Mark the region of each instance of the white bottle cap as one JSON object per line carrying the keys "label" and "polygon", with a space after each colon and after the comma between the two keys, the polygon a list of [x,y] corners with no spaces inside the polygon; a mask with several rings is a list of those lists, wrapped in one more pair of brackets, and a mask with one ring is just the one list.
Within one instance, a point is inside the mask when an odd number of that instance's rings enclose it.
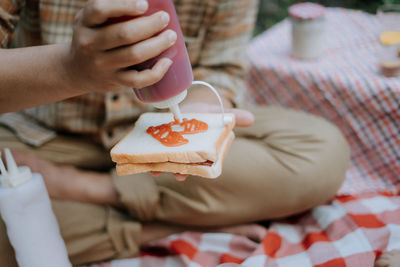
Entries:
{"label": "white bottle cap", "polygon": [[1,158],[1,151],[0,154],[0,187],[16,187],[25,183],[32,179],[32,174],[30,168],[26,166],[18,167],[17,166],[11,153],[7,147],[4,151],[5,155],[5,159],[8,171],[6,168]]}
{"label": "white bottle cap", "polygon": [[172,113],[173,113],[174,117],[180,121],[182,120],[182,115],[178,105],[185,99],[187,94],[187,90],[184,90],[179,94],[166,100],[158,102],[155,102],[151,103],[153,106],[159,109],[162,109],[169,108]]}
{"label": "white bottle cap", "polygon": [[228,116],[224,114],[223,117],[223,121],[224,125],[227,125],[232,123],[234,119],[233,116]]}

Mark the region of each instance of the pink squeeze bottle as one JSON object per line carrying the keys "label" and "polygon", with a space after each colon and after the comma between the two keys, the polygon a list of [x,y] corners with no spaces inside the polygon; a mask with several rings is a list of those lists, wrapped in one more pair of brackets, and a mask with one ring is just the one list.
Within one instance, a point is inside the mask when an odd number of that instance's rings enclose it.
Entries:
{"label": "pink squeeze bottle", "polygon": [[[180,121],[182,116],[180,112],[178,104],[186,97],[187,91],[186,91],[191,85],[193,81],[193,74],[191,65],[178,19],[172,0],[148,0],[149,7],[144,16],[148,16],[162,10],[168,13],[170,17],[170,21],[167,27],[163,31],[170,29],[175,31],[177,35],[176,43],[171,47],[156,57],[139,64],[131,67],[139,71],[152,68],[159,59],[167,57],[173,61],[173,63],[163,78],[159,82],[147,87],[133,90],[140,101],[152,104],[154,107],[162,109],[169,108],[176,118]],[[128,20],[130,17],[120,17],[111,20],[112,23]]]}

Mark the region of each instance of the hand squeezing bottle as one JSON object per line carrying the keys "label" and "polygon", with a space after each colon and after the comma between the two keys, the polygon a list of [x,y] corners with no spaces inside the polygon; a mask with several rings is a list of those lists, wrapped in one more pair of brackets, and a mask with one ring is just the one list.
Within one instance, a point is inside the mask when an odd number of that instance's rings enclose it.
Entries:
{"label": "hand squeezing bottle", "polygon": [[[176,11],[172,0],[147,0],[149,5],[148,9],[144,16],[148,16],[154,13],[162,10],[168,13],[170,17],[170,21],[168,25],[164,30],[170,29],[176,32],[177,39],[174,45],[156,57],[131,67],[139,71],[152,68],[160,58],[170,58],[173,62],[168,71],[160,81],[150,86],[143,88],[135,88],[134,91],[138,99],[143,102],[151,104],[155,107],[161,109],[169,108],[178,121],[182,121],[182,115],[179,108],[179,104],[184,100],[187,94],[187,89],[193,85],[199,85],[207,87],[217,96],[221,107],[222,118],[223,124],[228,124],[232,121],[230,116],[224,117],[224,108],[218,91],[211,85],[202,81],[193,81],[194,79],[191,65]],[[134,18],[127,16],[111,19],[109,23],[115,23],[124,21]]]}

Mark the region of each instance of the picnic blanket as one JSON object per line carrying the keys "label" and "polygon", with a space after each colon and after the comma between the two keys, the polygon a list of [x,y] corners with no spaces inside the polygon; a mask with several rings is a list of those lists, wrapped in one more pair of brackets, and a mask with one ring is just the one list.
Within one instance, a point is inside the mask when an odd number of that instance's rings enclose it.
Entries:
{"label": "picnic blanket", "polygon": [[310,266],[327,267],[358,267],[373,266],[376,257],[383,252],[395,249],[400,249],[400,195],[371,193],[361,196],[337,196],[332,203],[314,208],[311,212],[285,220],[272,222],[261,242],[256,242],[243,236],[221,233],[194,233],[190,232],[172,236],[152,243],[142,253],[141,257],[116,261],[109,263],[95,264],[90,267],[185,267],[245,266],[250,267],[306,267]]}
{"label": "picnic blanket", "polygon": [[352,162],[340,194],[356,194],[364,192],[395,191],[400,184],[400,78],[386,78],[380,74],[379,55],[384,47],[377,41],[382,27],[376,16],[359,11],[339,9],[328,9],[326,20],[326,53],[316,61],[300,61],[292,58],[290,54],[290,23],[286,20],[255,38],[250,44],[247,51],[251,66],[248,80],[248,102],[260,104],[276,104],[307,111],[326,118],[336,124],[346,136],[352,151]]}
{"label": "picnic blanket", "polygon": [[302,109],[329,119],[341,128],[352,148],[352,162],[340,194],[329,204],[320,206],[307,213],[285,220],[271,222],[260,241],[237,235],[222,233],[184,233],[153,242],[143,251],[141,257],[93,265],[90,267],[182,267],[246,266],[251,267],[306,267],[310,266],[329,267],[352,266],[356,267],[373,266],[376,257],[387,250],[400,249],[400,101],[400,78],[386,79],[379,74],[377,52],[381,47],[376,40],[380,29],[379,23],[375,17],[361,12],[341,9],[329,9],[327,16],[327,53],[318,61],[303,62],[294,60],[290,56],[289,21],[284,21],[253,40],[247,51],[251,63],[250,74],[247,81],[249,90],[248,102],[260,104],[278,104],[297,109]]}

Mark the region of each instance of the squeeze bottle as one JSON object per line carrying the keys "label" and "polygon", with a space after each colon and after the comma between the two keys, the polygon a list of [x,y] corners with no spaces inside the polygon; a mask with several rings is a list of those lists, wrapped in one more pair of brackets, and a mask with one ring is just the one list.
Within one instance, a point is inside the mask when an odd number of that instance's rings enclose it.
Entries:
{"label": "squeeze bottle", "polygon": [[[187,90],[191,85],[193,81],[193,74],[191,65],[178,19],[173,2],[172,0],[148,0],[149,7],[147,11],[143,16],[148,16],[161,10],[167,12],[170,17],[170,21],[167,27],[162,30],[173,29],[177,35],[176,43],[171,47],[156,57],[134,66],[132,67],[139,71],[152,68],[159,59],[167,57],[173,61],[173,63],[163,78],[158,82],[150,86],[143,88],[135,88],[134,91],[140,101],[151,104],[160,109],[169,108],[176,118],[180,120],[182,116],[180,112],[178,104],[186,97]],[[123,17],[119,18],[111,19],[111,23],[119,22],[128,20],[134,17]]]}
{"label": "squeeze bottle", "polygon": [[8,169],[7,171],[0,156],[0,214],[6,225],[8,235],[10,242],[14,249],[17,262],[20,267],[71,267],[65,245],[60,233],[57,221],[53,212],[47,190],[40,174],[32,174],[29,168],[25,166],[17,167],[13,158],[9,150],[5,148],[5,157]]}
{"label": "squeeze bottle", "polygon": [[192,85],[193,77],[192,68],[185,45],[183,36],[172,0],[148,0],[149,8],[145,15],[150,15],[161,10],[166,11],[170,16],[170,21],[166,29],[173,29],[177,34],[177,39],[175,44],[158,56],[143,63],[137,66],[139,70],[152,67],[160,58],[166,57],[171,59],[173,63],[163,79],[155,84],[145,88],[139,89],[134,89],[135,93],[139,100],[152,104],[157,108],[169,108],[176,118],[180,119],[181,116],[178,105],[186,96],[187,90]]}

